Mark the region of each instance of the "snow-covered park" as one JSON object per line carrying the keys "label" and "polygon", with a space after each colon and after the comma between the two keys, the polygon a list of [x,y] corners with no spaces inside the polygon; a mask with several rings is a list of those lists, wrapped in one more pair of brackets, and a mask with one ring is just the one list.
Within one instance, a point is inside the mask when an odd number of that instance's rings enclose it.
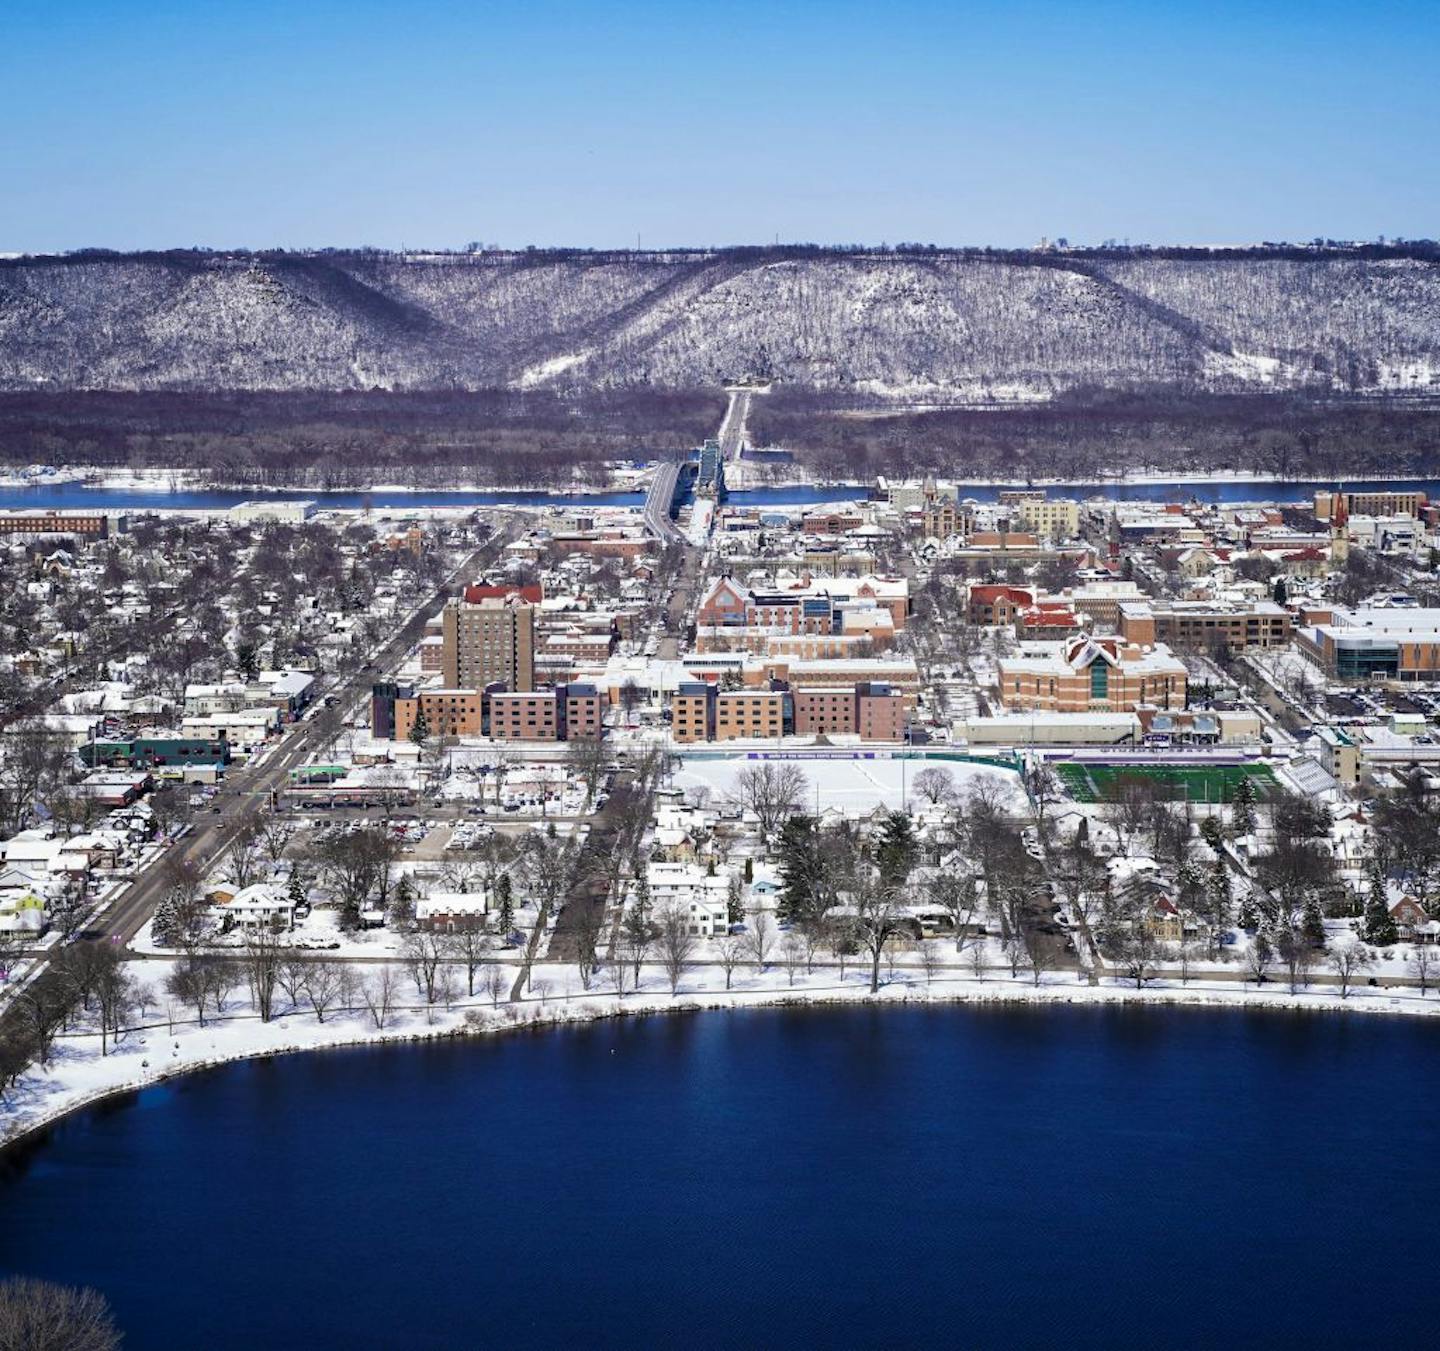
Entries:
{"label": "snow-covered park", "polygon": [[[949,772],[957,792],[963,795],[978,783],[990,783],[1014,796],[1016,809],[1024,805],[1024,793],[1016,772],[961,761],[807,756],[790,758],[773,757],[776,762],[796,764],[809,783],[806,809],[818,815],[833,809],[849,815],[868,814],[878,806],[917,809],[923,802],[913,788],[917,774],[932,766]],[[715,802],[731,797],[737,778],[746,767],[764,762],[760,759],[742,754],[723,758],[685,758],[671,785],[683,791],[702,787],[708,789]]]}

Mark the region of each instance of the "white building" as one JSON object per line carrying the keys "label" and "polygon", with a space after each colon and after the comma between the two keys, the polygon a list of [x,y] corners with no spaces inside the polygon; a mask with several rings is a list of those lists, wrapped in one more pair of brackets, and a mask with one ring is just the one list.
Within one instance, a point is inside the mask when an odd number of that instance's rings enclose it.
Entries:
{"label": "white building", "polygon": [[646,875],[654,912],[659,913],[677,907],[688,916],[691,933],[701,937],[721,936],[728,931],[728,903],[729,877],[724,874],[709,875],[701,865],[689,863],[650,863]]}
{"label": "white building", "polygon": [[262,523],[269,522],[299,524],[309,519],[315,514],[317,503],[313,500],[248,500],[231,507],[227,513],[230,520],[237,523]]}
{"label": "white building", "polygon": [[239,681],[215,684],[190,684],[185,687],[183,714],[188,718],[203,717],[218,713],[243,710],[246,705],[246,686]]}
{"label": "white building", "polygon": [[287,893],[267,884],[260,883],[243,888],[225,901],[216,904],[213,909],[225,932],[237,929],[247,932],[265,930],[288,930],[294,927],[295,903]]}
{"label": "white building", "polygon": [[483,924],[491,909],[491,895],[487,889],[475,892],[433,892],[415,901],[415,918],[418,926],[446,931]]}
{"label": "white building", "polygon": [[208,738],[223,738],[228,741],[233,751],[245,754],[264,744],[271,733],[279,729],[280,721],[279,710],[272,708],[252,708],[193,717],[188,716],[182,721],[181,735]]}

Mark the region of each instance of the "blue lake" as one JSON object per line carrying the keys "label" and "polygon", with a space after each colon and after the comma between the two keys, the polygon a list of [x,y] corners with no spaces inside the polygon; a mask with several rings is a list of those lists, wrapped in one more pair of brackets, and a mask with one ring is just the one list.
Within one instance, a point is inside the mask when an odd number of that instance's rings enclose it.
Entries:
{"label": "blue lake", "polygon": [[[575,495],[532,492],[426,491],[409,492],[309,491],[264,492],[256,489],[226,488],[186,489],[172,492],[109,488],[79,483],[48,485],[0,486],[0,509],[93,509],[124,510],[169,509],[220,510],[259,496],[272,500],[312,499],[323,509],[486,506],[490,505],[637,506],[644,502],[643,493],[616,492]],[[1194,482],[1084,483],[1048,486],[1048,495],[1084,497],[1101,495],[1118,500],[1179,501],[1194,498],[1205,502],[1310,501],[1317,489],[1335,487],[1333,481],[1244,482],[1215,480]],[[736,490],[726,500],[738,506],[801,505],[868,496],[868,485],[802,485]],[[1440,497],[1440,480],[1397,479],[1349,486],[1379,489],[1423,490],[1432,498]],[[959,496],[994,502],[1004,487],[992,484],[961,484]]]}
{"label": "blue lake", "polygon": [[0,1268],[99,1287],[113,1303],[130,1351],[153,1348],[804,1347],[1433,1347],[1437,1323],[1428,1267],[1440,1233],[1427,1167],[1440,1147],[1440,1023],[1375,1017],[1152,1009],[907,1008],[711,1013],[439,1045],[349,1050],[225,1067],[77,1116],[0,1162]]}

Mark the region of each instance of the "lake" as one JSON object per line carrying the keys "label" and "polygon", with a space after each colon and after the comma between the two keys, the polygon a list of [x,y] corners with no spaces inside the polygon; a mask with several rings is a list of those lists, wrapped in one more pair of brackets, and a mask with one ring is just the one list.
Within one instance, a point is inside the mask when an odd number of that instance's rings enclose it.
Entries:
{"label": "lake", "polygon": [[1440,1024],[1418,1019],[1232,1011],[1017,1007],[716,1011],[456,1043],[347,1050],[230,1066],[75,1116],[0,1163],[0,1268],[99,1287],[113,1303],[130,1351],[160,1348],[770,1347],[1401,1347],[1433,1346],[1438,1318],[1427,1272],[1439,1232],[1428,1165],[1440,1146]]}
{"label": "lake", "polygon": [[[565,506],[580,509],[603,506],[639,507],[645,498],[642,492],[613,492],[575,495],[535,492],[429,491],[265,491],[239,488],[206,488],[163,491],[104,487],[77,482],[48,485],[0,485],[0,509],[36,510],[49,509],[135,511],[159,509],[222,510],[247,500],[313,500],[323,509],[507,506]],[[1204,502],[1311,501],[1316,490],[1335,487],[1333,481],[1248,482],[1224,479],[1189,482],[1085,483],[1047,486],[1049,496],[1104,496],[1115,500],[1170,501],[1197,499]],[[819,486],[799,485],[733,490],[726,500],[736,506],[794,506],[868,496],[870,489],[865,484]],[[1369,490],[1425,491],[1431,499],[1440,497],[1440,480],[1399,479],[1348,485]],[[1005,486],[990,484],[960,484],[959,496],[994,502]]]}

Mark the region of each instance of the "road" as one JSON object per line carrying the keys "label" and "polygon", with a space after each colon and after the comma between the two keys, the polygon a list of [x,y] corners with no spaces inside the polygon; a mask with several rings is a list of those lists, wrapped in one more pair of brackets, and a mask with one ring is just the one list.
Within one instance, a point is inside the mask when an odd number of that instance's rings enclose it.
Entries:
{"label": "road", "polygon": [[684,541],[685,537],[671,516],[677,482],[681,468],[681,461],[664,461],[658,467],[648,490],[644,508],[644,526],[650,534],[665,543]]}
{"label": "road", "polygon": [[749,389],[732,388],[728,391],[729,402],[719,433],[719,442],[722,461],[738,459],[745,440],[746,428],[752,393]]}

